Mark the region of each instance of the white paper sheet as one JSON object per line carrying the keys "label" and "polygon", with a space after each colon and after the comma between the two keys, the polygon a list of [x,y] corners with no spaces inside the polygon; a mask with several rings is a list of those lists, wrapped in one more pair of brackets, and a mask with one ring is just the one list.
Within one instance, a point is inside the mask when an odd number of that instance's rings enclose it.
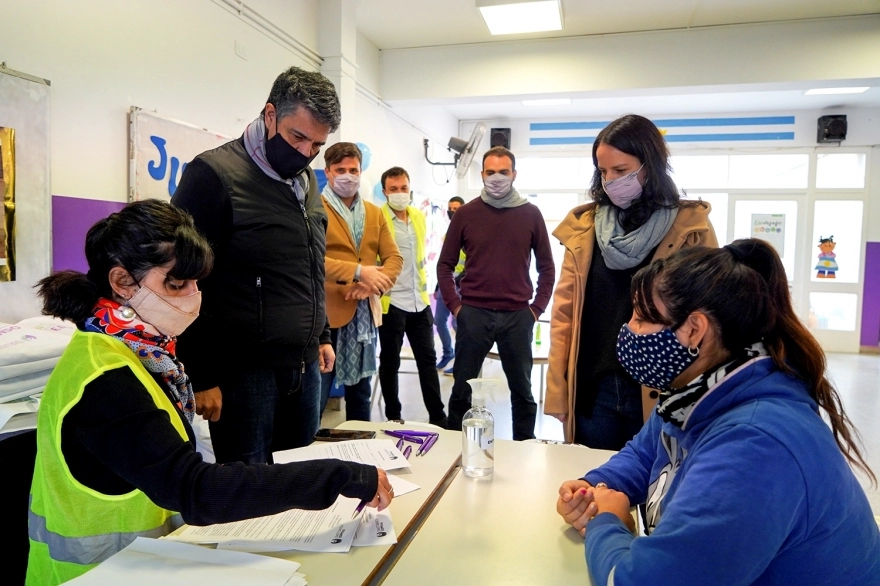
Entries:
{"label": "white paper sheet", "polygon": [[393,525],[389,509],[385,509],[379,513],[376,509],[364,509],[352,545],[355,546],[369,546],[392,545],[397,543],[396,532]]}
{"label": "white paper sheet", "polygon": [[39,400],[26,400],[16,402],[0,404],[0,431],[6,432],[24,429],[36,429],[36,415],[39,405]]}
{"label": "white paper sheet", "polygon": [[348,552],[359,520],[351,518],[360,500],[340,496],[330,508],[317,511],[312,511],[292,509],[278,514],[235,522],[198,527],[189,525],[179,534],[166,538],[195,543],[218,543],[218,548],[242,551],[271,551],[294,550],[322,552]]}
{"label": "white paper sheet", "polygon": [[241,584],[272,586],[305,586],[306,581],[298,571],[300,563],[245,553],[214,550],[169,540],[157,540],[138,537],[134,542],[89,572],[67,583],[73,586],[117,586],[121,584],[128,586],[191,586],[195,584],[210,584],[214,586],[237,586]]}
{"label": "white paper sheet", "polygon": [[306,447],[273,453],[273,457],[275,464],[329,458],[333,458],[377,466],[387,471],[408,467],[408,463],[401,451],[397,449],[394,441],[383,439],[377,440],[355,440],[339,442],[318,442]]}
{"label": "white paper sheet", "polygon": [[396,498],[419,489],[421,488],[420,486],[394,474],[389,474],[387,477],[394,490],[394,497]]}

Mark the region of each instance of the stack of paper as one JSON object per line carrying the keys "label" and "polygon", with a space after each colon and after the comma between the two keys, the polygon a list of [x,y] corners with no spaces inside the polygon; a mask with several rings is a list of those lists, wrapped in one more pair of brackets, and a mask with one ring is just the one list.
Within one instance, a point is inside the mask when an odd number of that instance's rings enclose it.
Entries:
{"label": "stack of paper", "polygon": [[16,324],[0,324],[0,403],[36,394],[42,391],[52,371],[68,344],[76,328],[74,324],[49,317],[36,317],[23,320]]}
{"label": "stack of paper", "polygon": [[73,586],[117,586],[121,584],[128,586],[192,586],[196,584],[210,584],[214,586],[237,586],[244,584],[259,586],[306,586],[305,575],[297,572],[301,564],[296,562],[238,552],[214,550],[192,545],[165,540],[157,540],[138,537],[134,542],[87,573],[67,583]]}
{"label": "stack of paper", "polygon": [[[331,507],[320,511],[290,510],[274,515],[230,523],[199,527],[189,526],[179,533],[166,538],[195,543],[208,543],[217,544],[218,549],[231,549],[250,552],[262,552],[292,550],[323,552],[348,552],[352,546],[390,545],[397,542],[396,536],[389,510],[378,511],[368,508],[358,513],[359,500],[340,496]],[[358,440],[356,441],[320,444],[273,454],[276,464],[326,458],[334,458],[381,466],[385,470],[406,468],[409,464],[391,440]],[[389,475],[396,497],[418,489],[417,485],[403,479]]]}
{"label": "stack of paper", "polygon": [[39,405],[39,399],[35,397],[29,397],[6,403],[0,403],[0,433],[7,433],[31,429],[36,429],[37,421],[37,413]]}

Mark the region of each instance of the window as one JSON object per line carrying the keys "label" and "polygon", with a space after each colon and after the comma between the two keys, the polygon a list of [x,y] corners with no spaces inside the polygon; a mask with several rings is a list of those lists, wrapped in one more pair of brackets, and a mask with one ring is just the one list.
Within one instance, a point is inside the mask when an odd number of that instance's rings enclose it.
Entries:
{"label": "window", "polygon": [[807,187],[809,163],[809,156],[805,154],[761,154],[759,155],[678,155],[671,158],[676,184],[683,189],[711,189],[715,188],[736,189],[768,188],[773,189],[787,188],[794,189],[803,189]]}
{"label": "window", "polygon": [[850,188],[861,189],[865,187],[865,177],[866,155],[862,153],[830,153],[828,154],[819,154],[817,160],[817,166],[816,187],[820,189],[831,188]]}

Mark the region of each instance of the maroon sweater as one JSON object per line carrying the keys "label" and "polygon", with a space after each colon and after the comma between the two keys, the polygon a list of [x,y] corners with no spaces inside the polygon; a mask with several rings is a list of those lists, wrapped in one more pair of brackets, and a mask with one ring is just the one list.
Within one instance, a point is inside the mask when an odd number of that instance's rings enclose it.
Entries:
{"label": "maroon sweater", "polygon": [[[476,198],[457,210],[448,229],[437,267],[438,280],[443,299],[450,311],[454,312],[463,304],[486,309],[513,311],[531,307],[537,318],[546,308],[552,292],[555,270],[548,235],[542,214],[536,206],[530,203],[513,208],[497,209]],[[459,250],[466,252],[465,275],[460,284],[461,298],[456,294],[453,270],[459,260]],[[538,274],[537,292],[532,302],[534,290],[529,273],[532,250],[535,255]]]}

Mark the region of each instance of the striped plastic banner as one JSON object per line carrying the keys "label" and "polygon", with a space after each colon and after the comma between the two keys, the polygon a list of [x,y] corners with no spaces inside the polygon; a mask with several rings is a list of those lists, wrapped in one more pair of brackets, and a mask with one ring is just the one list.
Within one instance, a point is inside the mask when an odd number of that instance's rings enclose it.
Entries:
{"label": "striped plastic banner", "polygon": [[[667,141],[671,143],[692,142],[791,141],[796,137],[792,127],[795,123],[795,116],[764,116],[759,117],[703,118],[681,119],[658,119],[652,120],[664,134]],[[597,132],[583,132],[600,130],[608,125],[611,121],[598,121],[596,122],[559,122],[531,123],[529,128],[530,132],[529,145],[534,146],[571,145],[591,145],[595,140]]]}

